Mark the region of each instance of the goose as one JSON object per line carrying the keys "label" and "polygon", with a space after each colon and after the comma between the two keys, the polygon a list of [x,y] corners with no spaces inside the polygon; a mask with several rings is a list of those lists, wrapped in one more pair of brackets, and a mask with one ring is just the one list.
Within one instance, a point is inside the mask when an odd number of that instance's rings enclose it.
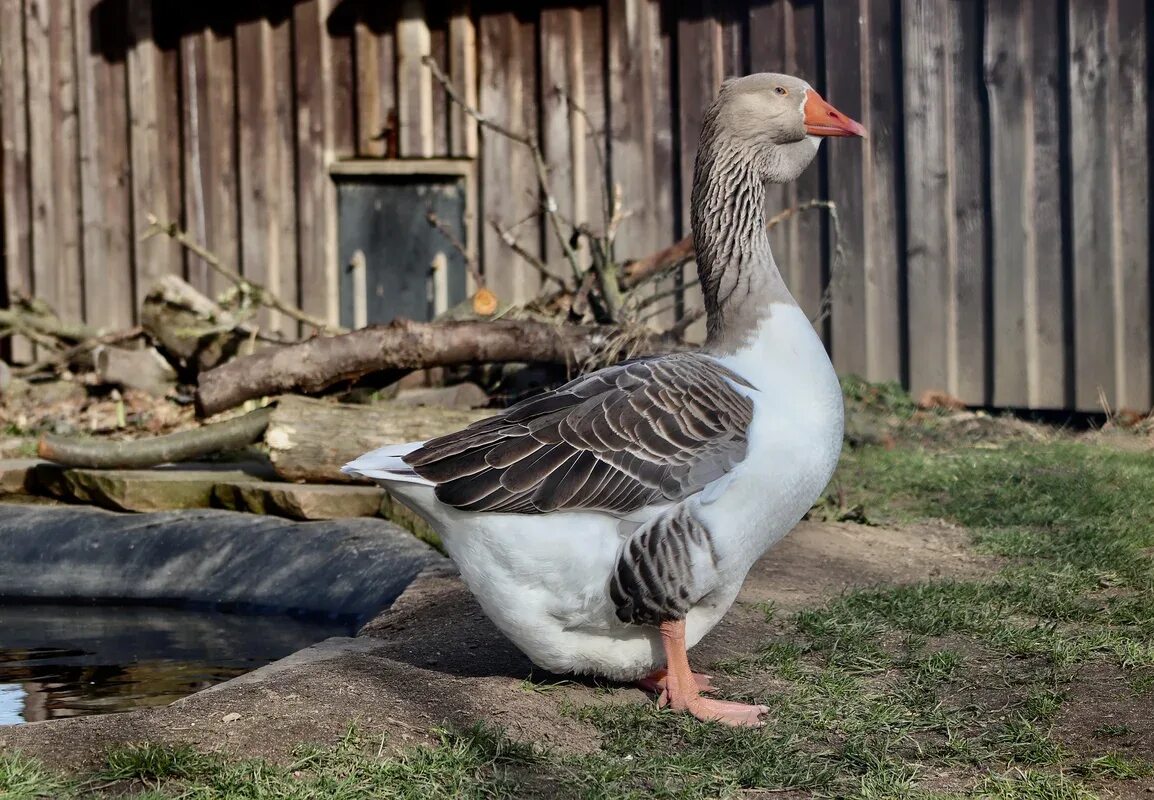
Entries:
{"label": "goose", "polygon": [[691,671],[687,653],[728,611],[753,563],[797,524],[830,480],[841,451],[844,406],[838,379],[820,339],[787,288],[772,255],[765,220],[766,182],[791,182],[812,162],[824,137],[865,136],[864,126],[840,113],[799,77],[761,72],[725,81],[703,119],[690,204],[696,259],[707,315],[707,339],[699,350],[634,359],[591,372],[446,436],[373,450],[343,467],[344,472],[373,480],[431,523],[483,611],[506,637],[542,669],[638,682],[659,694],[659,705],[732,726],[759,726],[768,708],[712,698],[709,677]]}

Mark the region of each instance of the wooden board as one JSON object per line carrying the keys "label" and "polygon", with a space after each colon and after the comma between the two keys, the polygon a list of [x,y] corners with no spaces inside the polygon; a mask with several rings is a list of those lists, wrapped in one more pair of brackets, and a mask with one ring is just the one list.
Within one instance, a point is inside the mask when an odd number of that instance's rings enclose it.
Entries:
{"label": "wooden board", "polygon": [[397,128],[395,33],[396,15],[387,4],[364,4],[356,24],[354,49],[357,96],[357,154],[361,156],[396,157],[398,153]]}
{"label": "wooden board", "polygon": [[398,152],[402,157],[430,157],[434,155],[433,86],[431,72],[421,63],[424,57],[430,55],[432,45],[425,0],[403,0],[395,27]]}
{"label": "wooden board", "polygon": [[1114,197],[1117,190],[1112,162],[1114,146],[1111,130],[1103,130],[1103,120],[1113,119],[1116,109],[1111,102],[1110,77],[1110,5],[1095,3],[1072,3],[1069,8],[1070,129],[1073,271],[1075,394],[1076,407],[1086,410],[1102,410],[1102,400],[1112,407],[1116,405],[1119,375],[1117,291],[1115,261]]}
{"label": "wooden board", "polygon": [[134,238],[135,309],[139,309],[143,298],[162,274],[184,274],[184,253],[176,243],[162,235],[140,242],[140,237],[147,228],[150,212],[163,222],[180,221],[182,198],[179,157],[180,135],[180,113],[176,102],[180,95],[173,51],[163,52],[155,40],[151,0],[128,0],[128,22],[134,43],[127,51],[127,71],[132,204],[131,228]]}
{"label": "wooden board", "polygon": [[[288,58],[290,43],[289,24],[283,23],[275,26],[266,19],[240,24],[237,29],[237,66],[239,145],[239,186],[242,268],[245,277],[274,291],[289,303],[296,303],[298,291],[294,195],[294,139],[295,121],[292,116],[289,83],[292,73]],[[296,324],[273,312],[261,311],[261,324],[277,334],[296,335]]]}
{"label": "wooden board", "polygon": [[944,33],[944,0],[912,0],[903,11],[905,141],[918,144],[906,148],[906,190],[910,388],[915,394],[928,390],[955,392],[957,385],[956,340],[954,334],[956,314],[952,298],[950,236],[953,209],[946,206],[951,195],[948,160],[952,158],[948,143],[949,110],[944,101],[944,87],[951,68]]}
{"label": "wooden board", "polygon": [[[479,106],[483,114],[519,132],[536,132],[535,29],[533,23],[520,21],[511,13],[484,14],[479,20]],[[538,192],[531,155],[524,147],[490,131],[481,131],[481,186],[501,188],[486,192],[483,213],[486,224],[493,220],[514,235],[529,251],[539,253],[541,241]],[[522,302],[536,295],[540,280],[534,270],[511,252],[489,223],[483,226],[482,243],[483,263],[488,286],[502,302]]]}
{"label": "wooden board", "polygon": [[[235,69],[232,40],[211,29],[184,38],[182,45],[183,82],[186,228],[191,236],[233,269],[239,269],[241,264],[238,230]],[[233,285],[198,257],[188,254],[188,277],[193,286],[212,297],[217,297]]]}
{"label": "wooden board", "polygon": [[1050,77],[1058,67],[1058,18],[1049,4],[1026,0],[988,6],[985,22],[985,81],[989,95],[991,159],[992,317],[990,331],[993,341],[993,403],[997,406],[1059,408],[1065,404],[1065,358],[1062,339],[1063,329],[1058,128],[1058,101]]}
{"label": "wooden board", "polygon": [[[697,1],[677,22],[677,52],[679,127],[681,150],[679,163],[680,211],[682,229],[686,235],[691,231],[691,198],[695,157],[705,112],[714,99],[724,76],[724,61],[721,36],[722,28],[717,19],[707,13],[703,3]],[[686,310],[702,309],[703,299],[699,287],[693,286],[684,292],[683,303]],[[686,336],[690,341],[703,341],[705,332],[704,319],[687,329]],[[688,266],[683,277],[686,284],[696,280],[696,266]]]}
{"label": "wooden board", "polygon": [[[864,216],[866,378],[875,381],[900,381],[904,374],[905,339],[902,288],[901,216],[902,212],[900,105],[901,99],[897,77],[901,70],[897,41],[900,34],[901,21],[891,0],[867,0],[863,9],[864,27],[861,40],[866,44],[863,65],[863,115],[870,139],[859,144],[863,151],[863,196],[847,200],[862,208]],[[831,184],[838,178],[831,172]]]}
{"label": "wooden board", "polygon": [[[669,98],[670,42],[661,29],[660,6],[653,0],[628,0],[610,5],[607,42],[608,54],[609,128],[612,182],[620,189],[622,206],[629,215],[620,225],[617,246],[618,257],[624,259],[640,257],[672,244],[675,230],[673,184],[674,159]],[[662,285],[653,291],[666,291],[670,285]],[[672,316],[666,316],[661,321],[672,322]]]}
{"label": "wooden board", "polygon": [[[30,295],[33,291],[30,192],[30,160],[27,120],[26,70],[23,41],[23,0],[0,0],[0,14],[5,20],[14,21],[0,26],[0,145],[0,179],[2,183],[2,240],[8,295]],[[13,340],[11,354],[14,360],[24,362],[34,357],[34,351],[30,343],[20,336]]]}
{"label": "wooden board", "polygon": [[1115,267],[1116,361],[1117,379],[1115,401],[1116,407],[1144,413],[1154,404],[1152,393],[1150,234],[1150,157],[1148,133],[1149,107],[1148,31],[1147,4],[1141,0],[1117,0],[1116,39],[1111,37],[1113,133],[1115,150],[1112,164],[1117,183],[1114,194],[1113,237],[1115,248]]}
{"label": "wooden board", "polygon": [[[827,198],[837,205],[837,225],[829,224],[829,311],[830,349],[834,364],[839,373],[865,376],[868,372],[868,311],[866,305],[867,283],[867,251],[865,239],[867,207],[865,180],[866,144],[859,141],[837,139],[823,143],[830,178]],[[823,35],[827,52],[836,52],[837,56],[827,60],[824,78],[826,99],[843,113],[868,125],[864,110],[869,78],[864,0],[853,0],[828,7],[825,14]]]}
{"label": "wooden board", "polygon": [[32,234],[33,269],[37,298],[48,302],[63,319],[82,319],[84,312],[80,217],[79,154],[75,45],[71,6],[44,0],[26,0],[25,47],[29,80],[28,84],[29,138],[34,145],[32,153],[32,189],[33,199]]}
{"label": "wooden board", "polygon": [[978,4],[948,2],[946,21],[950,62],[949,83],[946,88],[950,109],[946,132],[950,157],[952,214],[950,237],[950,258],[954,307],[956,383],[951,392],[970,405],[984,405],[990,402],[987,377],[988,360],[987,341],[987,271],[985,241],[986,207],[985,187],[987,182],[984,124],[984,88],[980,80],[982,23],[981,8]]}
{"label": "wooden board", "polygon": [[[475,107],[477,103],[477,68],[476,31],[468,0],[455,0],[451,5],[449,25],[448,73],[454,87],[466,103]],[[451,104],[449,114],[450,138],[450,155],[472,157],[478,154],[478,134],[476,122],[457,104]]]}
{"label": "wooden board", "polygon": [[334,142],[333,120],[335,115],[332,58],[332,51],[324,27],[329,10],[324,0],[309,0],[293,8],[294,51],[296,58],[296,154],[298,177],[296,204],[301,308],[307,312],[334,323],[337,319],[336,197],[334,184],[328,173]]}
{"label": "wooden board", "polygon": [[85,320],[97,329],[119,329],[131,326],[135,317],[131,228],[124,223],[130,219],[131,200],[129,173],[128,107],[124,59],[108,58],[103,53],[124,48],[127,31],[124,18],[92,17],[92,11],[100,0],[74,0],[76,31],[80,198],[82,213],[82,253]]}

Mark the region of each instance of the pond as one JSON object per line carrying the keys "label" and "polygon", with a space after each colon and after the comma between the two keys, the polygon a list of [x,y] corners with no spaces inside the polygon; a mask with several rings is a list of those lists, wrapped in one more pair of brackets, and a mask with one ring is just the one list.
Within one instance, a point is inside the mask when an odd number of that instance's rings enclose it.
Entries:
{"label": "pond", "polygon": [[215,610],[134,605],[0,604],[0,725],[122,711],[164,704],[250,671],[329,637],[353,635],[359,621],[352,616],[302,618],[277,614],[231,613]]}

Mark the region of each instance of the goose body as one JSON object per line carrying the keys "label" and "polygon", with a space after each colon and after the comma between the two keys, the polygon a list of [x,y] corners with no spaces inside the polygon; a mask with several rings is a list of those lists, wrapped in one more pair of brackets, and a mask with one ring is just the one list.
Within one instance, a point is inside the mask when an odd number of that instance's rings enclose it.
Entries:
{"label": "goose body", "polygon": [[706,117],[697,161],[692,202],[694,238],[710,333],[702,351],[649,357],[604,368],[442,438],[377,449],[346,465],[345,471],[373,479],[432,524],[487,617],[540,667],[556,672],[588,673],[626,681],[649,675],[671,707],[733,725],[756,725],[765,709],[701,697],[708,684],[689,670],[686,649],[697,643],[728,611],[753,563],[794,527],[828,483],[840,453],[844,417],[840,386],[821,340],[784,285],[769,247],[764,221],[765,183],[791,181],[814,159],[821,136],[865,134],[860,125],[840,115],[802,80],[764,73],[727,82]]}
{"label": "goose body", "polygon": [[607,586],[627,537],[661,515],[687,513],[709,531],[716,559],[704,547],[694,554],[693,591],[701,596],[686,614],[687,646],[692,647],[725,615],[754,561],[795,526],[828,483],[840,452],[843,420],[842,399],[837,378],[812,324],[795,304],[774,306],[756,337],[745,350],[716,360],[752,385],[740,387],[754,404],[745,458],[730,471],[681,502],[649,505],[624,517],[601,511],[564,511],[540,515],[466,512],[437,501],[433,484],[411,473],[402,458],[415,444],[373,451],[348,465],[348,470],[382,482],[397,497],[432,524],[485,613],[507,637],[538,666],[556,673],[589,673],[620,680],[638,679],[665,664],[658,628],[621,621]]}

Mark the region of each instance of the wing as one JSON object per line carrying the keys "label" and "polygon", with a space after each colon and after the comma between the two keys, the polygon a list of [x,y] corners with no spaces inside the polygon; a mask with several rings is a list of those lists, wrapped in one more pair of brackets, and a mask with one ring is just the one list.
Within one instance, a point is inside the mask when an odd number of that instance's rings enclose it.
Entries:
{"label": "wing", "polygon": [[526,513],[581,509],[626,513],[651,504],[683,500],[725,474],[744,458],[754,404],[740,387],[753,388],[747,381],[709,357],[698,354],[672,354],[627,362],[583,376],[555,390],[518,403],[497,416],[482,420],[459,432],[430,440],[403,459],[418,475],[434,483],[439,501],[463,510]]}

